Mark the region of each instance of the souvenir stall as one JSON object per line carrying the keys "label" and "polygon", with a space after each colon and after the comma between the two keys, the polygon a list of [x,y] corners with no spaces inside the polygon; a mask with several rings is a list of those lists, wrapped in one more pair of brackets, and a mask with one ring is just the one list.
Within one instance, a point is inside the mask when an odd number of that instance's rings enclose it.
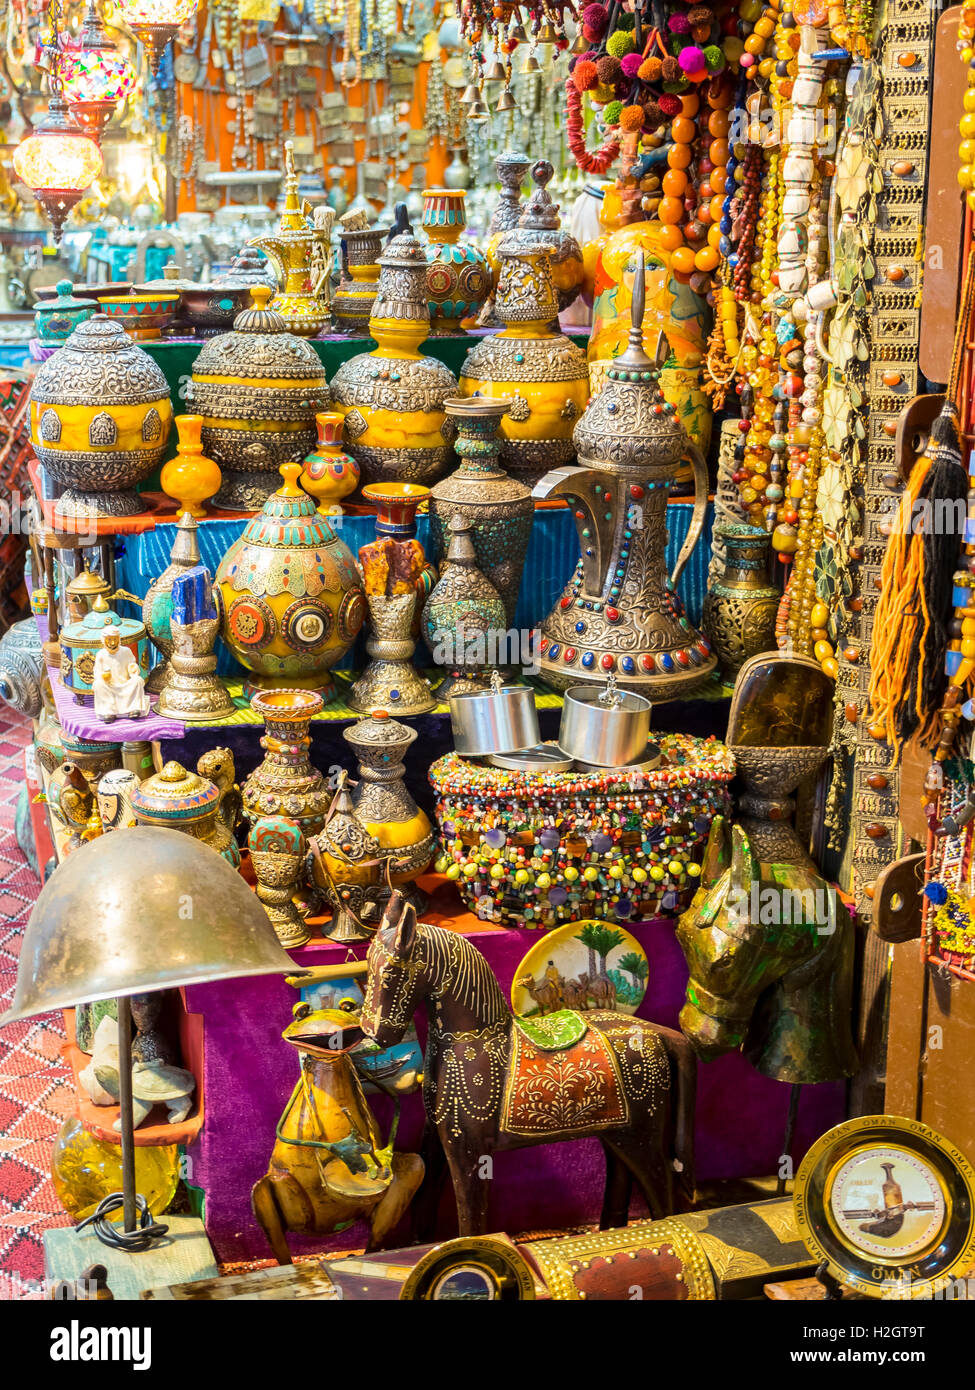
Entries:
{"label": "souvenir stall", "polygon": [[57,0],[8,12],[5,178],[8,293],[29,298],[29,392],[20,453],[30,527],[22,618],[0,641],[0,696],[32,720],[24,836],[42,881],[0,1025],[56,1014],[76,1097],[50,1158],[55,1188],[74,1225],[45,1233],[47,1279],[70,1298],[627,1300],[854,1301],[945,1296],[975,1267],[975,1110],[964,1086],[975,1019],[972,421],[975,398],[975,9],[897,0],[611,0],[611,4],[331,3]]}

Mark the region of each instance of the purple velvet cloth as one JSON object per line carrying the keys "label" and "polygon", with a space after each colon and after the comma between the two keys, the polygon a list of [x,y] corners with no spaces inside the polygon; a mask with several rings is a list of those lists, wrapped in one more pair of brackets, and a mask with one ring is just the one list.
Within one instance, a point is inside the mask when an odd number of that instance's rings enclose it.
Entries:
{"label": "purple velvet cloth", "polygon": [[[200,1137],[189,1150],[191,1183],[205,1192],[205,1225],[220,1261],[269,1257],[270,1252],[250,1209],[250,1187],[265,1172],[279,1118],[298,1077],[298,1055],[280,1039],[298,995],[282,978],[269,976],[190,987],[186,992],[188,1010],[204,1016],[205,1123]],[[768,1174],[778,1170],[791,1088],[759,1075],[739,1053],[698,1067],[696,1149],[699,1180]],[[599,1220],[606,1169],[600,1143],[595,1139],[532,1147],[495,1155],[488,1229],[516,1233]],[[627,925],[646,950],[650,965],[649,988],[638,1015],[675,1028],[688,974],[669,920]],[[833,1083],[803,1088],[793,1158],[797,1163],[812,1141],[844,1117],[844,1084]],[[492,930],[471,935],[497,974],[506,996],[519,963],[540,935],[529,929]],[[325,1249],[351,1249],[366,1243],[366,1226],[358,1225],[334,1237],[288,1237],[295,1254]],[[424,1122],[420,1096],[405,1098],[397,1144],[403,1149],[416,1149]],[[347,959],[346,948],[317,943],[293,953],[297,964],[332,964]],[[449,1181],[440,1207],[438,1236],[456,1235],[456,1216]],[[384,1135],[392,1112],[386,1098],[370,1097]],[[392,1244],[409,1242],[408,1216]],[[646,1214],[639,1198],[634,1198],[633,1214]]]}

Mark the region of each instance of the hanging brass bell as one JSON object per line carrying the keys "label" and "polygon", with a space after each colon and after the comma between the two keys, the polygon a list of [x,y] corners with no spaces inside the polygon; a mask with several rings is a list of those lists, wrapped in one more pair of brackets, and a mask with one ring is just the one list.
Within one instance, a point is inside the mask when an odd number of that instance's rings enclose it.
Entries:
{"label": "hanging brass bell", "polygon": [[575,55],[586,53],[590,50],[591,45],[586,39],[581,30],[574,40],[569,50],[570,54]]}
{"label": "hanging brass bell", "polygon": [[478,85],[474,83],[469,83],[464,90],[458,99],[459,104],[470,105],[480,99],[480,89]]}
{"label": "hanging brass bell", "polygon": [[533,52],[529,52],[521,71],[524,74],[539,72],[540,66]]}
{"label": "hanging brass bell", "polygon": [[483,77],[483,82],[492,82],[503,81],[505,77],[505,73],[504,66],[496,59],[490,65]]}
{"label": "hanging brass bell", "polygon": [[476,100],[469,105],[467,116],[469,121],[481,121],[485,120],[489,117],[490,113],[488,108],[479,95]]}
{"label": "hanging brass bell", "polygon": [[528,38],[527,34],[522,23],[518,22],[509,29],[508,34],[508,39],[515,42],[527,42]]}
{"label": "hanging brass bell", "polygon": [[507,86],[499,99],[495,109],[498,113],[514,109],[516,104],[514,97],[509,87]]}
{"label": "hanging brass bell", "polygon": [[536,39],[536,43],[553,44],[557,42],[561,36],[550,21],[546,21],[541,27]]}

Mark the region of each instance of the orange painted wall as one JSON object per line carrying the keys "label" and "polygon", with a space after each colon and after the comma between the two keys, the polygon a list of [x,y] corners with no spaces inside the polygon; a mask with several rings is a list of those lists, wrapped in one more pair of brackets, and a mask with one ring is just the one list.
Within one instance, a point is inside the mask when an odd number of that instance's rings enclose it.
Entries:
{"label": "orange painted wall", "polygon": [[[222,170],[232,170],[233,124],[236,115],[228,108],[226,95],[211,96],[186,84],[177,84],[178,114],[190,115],[195,125],[202,120],[207,147],[212,141],[212,131],[218,135],[219,152],[205,147],[203,157],[207,160],[219,159]],[[422,62],[416,67],[413,101],[409,117],[410,124],[417,129],[422,128],[430,63]],[[441,137],[430,141],[426,170],[427,186],[441,185],[449,157]],[[336,85],[330,62],[342,57],[341,39],[327,47],[324,67],[314,70],[319,79],[319,93],[336,90]],[[285,134],[315,134],[311,112],[299,108],[295,113],[293,129]],[[355,84],[345,89],[349,105],[366,105],[368,84]],[[195,197],[183,186],[180,193],[178,206],[180,211],[195,211]],[[222,87],[222,71],[210,63],[207,76],[207,85]],[[345,170],[347,190],[351,198],[355,191],[357,169],[354,164]],[[206,22],[206,5],[201,3],[197,18],[197,32],[202,36]],[[366,140],[358,139],[355,150],[357,164],[366,157]],[[265,168],[263,144],[256,141],[258,168]],[[397,176],[405,189],[410,185],[412,170]],[[386,84],[379,84],[380,110]],[[277,50],[268,44],[272,60]],[[249,92],[247,100],[249,106],[253,97]]]}

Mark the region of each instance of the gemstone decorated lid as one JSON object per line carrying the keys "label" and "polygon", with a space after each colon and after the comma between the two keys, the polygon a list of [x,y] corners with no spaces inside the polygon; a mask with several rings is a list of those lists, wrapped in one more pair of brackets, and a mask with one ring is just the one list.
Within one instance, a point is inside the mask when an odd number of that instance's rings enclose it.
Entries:
{"label": "gemstone decorated lid", "polygon": [[76,326],[58,351],[38,368],[31,390],[32,400],[38,404],[129,406],[169,399],[169,389],[163,372],[148,354],[133,341],[120,322],[104,314],[97,313]]}
{"label": "gemstone decorated lid", "polygon": [[261,512],[249,521],[239,539],[230,547],[219,565],[217,583],[229,582],[235,590],[261,594],[289,593],[296,597],[361,586],[361,577],[348,547],[339,540],[325,515],[318,508],[317,500],[297,485],[303,466],[286,462],[279,470],[285,482],[267,499]]}
{"label": "gemstone decorated lid", "polygon": [[79,621],[67,624],[62,628],[61,637],[67,645],[76,644],[100,644],[101,634],[104,629],[113,626],[118,629],[123,643],[142,639],[147,634],[144,625],[140,620],[120,617],[111,609],[105,599],[104,594],[100,592],[89,612]]}
{"label": "gemstone decorated lid", "polygon": [[279,313],[267,307],[273,291],[269,285],[257,283],[251,287],[251,296],[254,307],[243,309],[234,319],[232,331],[218,335],[205,343],[193,366],[193,379],[234,377],[279,378],[314,382],[324,388],[327,380],[322,362],[309,342],[288,332],[285,320]]}
{"label": "gemstone decorated lid", "polygon": [[69,279],[65,278],[56,283],[57,295],[51,298],[40,301],[35,307],[35,313],[39,311],[43,313],[59,312],[69,309],[92,311],[96,306],[96,302],[91,298],[77,298],[73,296],[74,283]]}
{"label": "gemstone decorated lid", "polygon": [[402,755],[418,736],[417,731],[390,717],[387,711],[377,709],[367,718],[344,730],[343,736],[358,754],[361,750],[362,760],[368,763],[375,763],[377,753],[384,753],[383,761],[399,761]]}
{"label": "gemstone decorated lid", "polygon": [[169,761],[162,770],[144,781],[131,794],[132,806],[143,818],[163,818],[167,820],[193,821],[208,815],[219,800],[219,790],[213,782],[189,771],[177,761]]}

